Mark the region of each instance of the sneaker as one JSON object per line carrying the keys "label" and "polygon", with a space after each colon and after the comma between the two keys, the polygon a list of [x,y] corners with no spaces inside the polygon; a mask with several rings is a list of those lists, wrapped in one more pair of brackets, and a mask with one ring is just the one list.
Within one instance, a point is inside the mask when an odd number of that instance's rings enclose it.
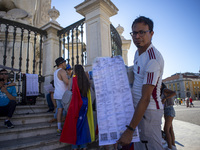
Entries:
{"label": "sneaker", "polygon": [[10,121],[10,120],[6,121],[5,120],[4,125],[8,128],[14,128],[14,126]]}
{"label": "sneaker", "polygon": [[58,129],[57,130],[57,136],[60,136],[62,132],[62,130]]}

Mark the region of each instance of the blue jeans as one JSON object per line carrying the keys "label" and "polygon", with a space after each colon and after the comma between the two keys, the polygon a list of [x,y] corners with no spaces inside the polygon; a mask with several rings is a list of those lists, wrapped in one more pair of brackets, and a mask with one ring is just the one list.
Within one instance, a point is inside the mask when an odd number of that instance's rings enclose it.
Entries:
{"label": "blue jeans", "polygon": [[0,116],[6,116],[10,118],[12,117],[15,110],[17,104],[15,100],[10,100],[10,102],[5,106],[0,106]]}
{"label": "blue jeans", "polygon": [[168,106],[164,108],[164,116],[168,116],[175,117],[175,111],[173,105],[169,106]]}
{"label": "blue jeans", "polygon": [[54,110],[54,105],[51,98],[51,93],[48,93],[46,96],[46,101],[47,99],[48,106],[50,110]]}
{"label": "blue jeans", "polygon": [[[54,114],[54,118],[57,119],[57,115],[58,109],[57,107],[56,110]],[[67,111],[63,110],[63,116],[66,116],[66,112]]]}

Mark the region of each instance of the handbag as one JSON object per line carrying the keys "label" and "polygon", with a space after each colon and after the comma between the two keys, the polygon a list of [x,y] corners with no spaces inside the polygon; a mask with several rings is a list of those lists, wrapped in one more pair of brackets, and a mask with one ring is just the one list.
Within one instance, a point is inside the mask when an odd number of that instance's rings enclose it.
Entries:
{"label": "handbag", "polygon": [[61,102],[65,111],[67,112],[71,101],[72,95],[72,91],[70,90],[66,90],[62,97],[62,101]]}
{"label": "handbag", "polygon": [[65,111],[67,112],[71,101],[72,95],[72,90],[71,92],[73,81],[74,80],[71,80],[70,85],[70,89],[65,91],[62,97],[62,98],[61,102]]}

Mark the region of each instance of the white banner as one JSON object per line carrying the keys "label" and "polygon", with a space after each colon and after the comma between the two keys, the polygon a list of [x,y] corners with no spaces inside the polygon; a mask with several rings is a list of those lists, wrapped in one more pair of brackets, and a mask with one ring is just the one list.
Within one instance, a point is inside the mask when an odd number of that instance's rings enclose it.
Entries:
{"label": "white banner", "polygon": [[[128,126],[130,122],[134,113],[134,110],[132,98],[131,91],[124,62],[121,56],[117,56],[113,58],[107,57],[100,57],[95,59],[93,65],[93,77],[95,88],[96,97],[97,111],[97,115],[99,134],[99,145],[106,145],[115,144],[125,130],[127,124]],[[134,133],[132,142],[139,142],[139,137],[138,131],[137,127]]]}

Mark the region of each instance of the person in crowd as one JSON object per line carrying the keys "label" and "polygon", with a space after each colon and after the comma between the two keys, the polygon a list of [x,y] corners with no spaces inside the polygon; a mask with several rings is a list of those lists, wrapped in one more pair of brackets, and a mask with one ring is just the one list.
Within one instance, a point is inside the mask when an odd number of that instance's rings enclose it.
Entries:
{"label": "person in crowd", "polygon": [[14,86],[16,86],[16,83],[10,81],[9,78],[9,74],[7,70],[6,69],[2,69],[1,71],[0,69],[0,78],[4,79],[4,81],[5,87]]}
{"label": "person in crowd", "polygon": [[134,72],[133,93],[133,101],[135,109],[135,112],[131,120],[130,124],[126,126],[127,128],[121,136],[118,142],[121,146],[130,144],[136,127],[138,126],[139,132],[140,142],[134,143],[134,150],[161,150],[163,149],[161,141],[162,136],[161,133],[161,120],[163,113],[163,107],[160,96],[160,90],[162,81],[162,77],[164,65],[164,61],[162,56],[159,51],[155,48],[151,42],[154,33],[153,28],[153,21],[147,17],[141,16],[134,20],[132,26],[132,30],[131,35],[134,43],[138,49],[135,54],[133,72]]}
{"label": "person in crowd", "polygon": [[93,112],[92,107],[92,103],[90,91],[90,83],[82,65],[76,65],[75,64],[73,73],[74,73],[73,77],[72,88],[72,96],[70,104],[68,110],[60,140],[61,142],[66,143],[72,144],[72,148],[73,150],[77,150],[79,148],[85,150],[86,150],[87,143],[93,142],[95,140],[94,127]]}
{"label": "person in crowd", "polygon": [[66,70],[65,68],[67,75],[67,77],[69,81],[68,89],[71,90],[72,88],[72,83],[73,71],[70,65],[68,63],[66,66]]}
{"label": "person in crowd", "polygon": [[183,98],[183,103],[184,107],[185,105],[186,101],[185,103],[185,98]]}
{"label": "person in crowd", "polygon": [[54,87],[55,89],[54,85],[54,81],[53,79],[50,83],[52,86],[52,88],[46,96],[46,99],[48,104],[49,110],[46,112],[55,112],[56,106],[57,108],[56,101],[53,96],[54,94]]}
{"label": "person in crowd", "polygon": [[1,78],[0,81],[0,116],[6,116],[6,118],[4,124],[7,128],[14,128],[14,126],[11,122],[10,120],[12,117],[15,110],[17,104],[16,101],[16,97],[17,95],[15,86],[11,86],[7,87],[6,88],[4,79]]}
{"label": "person in crowd", "polygon": [[66,66],[66,60],[65,60],[61,57],[60,57],[55,60],[55,61],[57,68],[57,69],[54,73],[54,84],[55,88],[54,95],[54,99],[56,100],[58,112],[57,113],[57,124],[58,128],[57,131],[58,135],[60,135],[62,131],[62,123],[61,125],[62,119],[63,107],[61,102],[62,98],[63,95],[66,90],[68,90],[68,87],[69,81],[66,75],[66,70],[65,72]]}
{"label": "person in crowd", "polygon": [[186,103],[186,107],[189,107],[189,98],[187,96],[185,99]]}
{"label": "person in crowd", "polygon": [[163,83],[162,82],[161,93],[162,102],[164,105],[164,116],[165,120],[164,127],[164,132],[166,136],[166,140],[168,145],[168,150],[176,150],[175,142],[175,138],[174,134],[173,127],[172,123],[175,116],[175,111],[173,106],[174,104],[173,98],[176,94],[175,92],[167,88],[165,84]]}
{"label": "person in crowd", "polygon": [[179,98],[177,98],[177,107],[179,104]]}
{"label": "person in crowd", "polygon": [[189,99],[190,103],[190,107],[192,107],[193,106],[194,108],[193,100],[191,96],[190,97]]}
{"label": "person in crowd", "polygon": [[[57,121],[57,115],[58,109],[56,108],[55,110],[54,117],[50,120],[47,122],[52,123]],[[66,111],[63,110],[62,117],[61,123],[62,122],[64,122],[65,121]],[[60,135],[59,133],[58,135]]]}
{"label": "person in crowd", "polygon": [[181,103],[182,99],[180,97],[179,100],[179,105],[181,105],[182,101]]}
{"label": "person in crowd", "polygon": [[71,66],[68,64],[66,66],[66,70],[65,68],[67,75],[68,80],[69,79],[72,78],[72,74],[73,75]]}
{"label": "person in crowd", "polygon": [[176,105],[178,105],[178,99],[176,97],[175,100],[174,100]]}

